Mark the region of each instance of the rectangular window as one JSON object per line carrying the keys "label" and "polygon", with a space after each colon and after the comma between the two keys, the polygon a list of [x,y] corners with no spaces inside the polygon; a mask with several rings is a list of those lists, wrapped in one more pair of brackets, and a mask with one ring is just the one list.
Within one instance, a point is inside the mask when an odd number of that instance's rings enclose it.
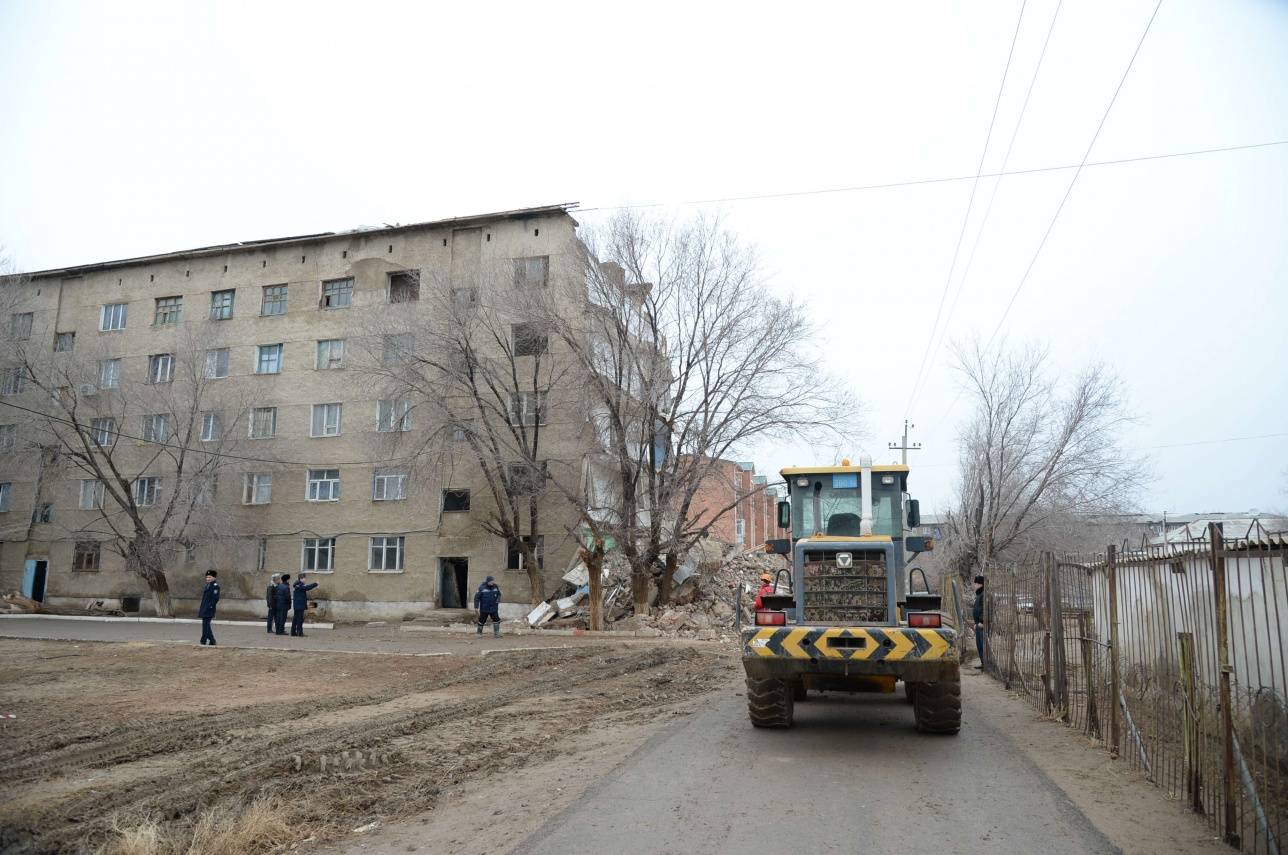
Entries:
{"label": "rectangular window", "polygon": [[262,292],[261,315],[266,316],[284,315],[287,311],[288,286],[283,284],[263,287]]}
{"label": "rectangular window", "polygon": [[388,302],[395,303],[419,301],[420,276],[418,271],[405,271],[389,274],[389,283]]}
{"label": "rectangular window", "polygon": [[322,282],[322,292],[320,307],[326,309],[346,308],[352,305],[353,282],[352,278],[339,279]]}
{"label": "rectangular window", "polygon": [[75,338],[76,333],[74,332],[62,332],[56,333],[54,348],[54,352],[70,352],[74,350]]}
{"label": "rectangular window", "polygon": [[277,344],[261,345],[257,346],[257,352],[255,374],[278,374],[281,370],[283,344]]}
{"label": "rectangular window", "polygon": [[216,498],[217,486],[217,480],[215,476],[193,477],[189,484],[193,507],[212,507]]}
{"label": "rectangular window", "polygon": [[20,395],[26,388],[26,376],[25,369],[21,367],[12,367],[4,370],[3,378],[0,382],[0,395],[7,396]]}
{"label": "rectangular window", "polygon": [[0,425],[0,453],[10,453],[16,450],[16,441],[17,433],[15,424],[9,424],[5,425]]}
{"label": "rectangular window", "polygon": [[210,379],[221,379],[229,376],[230,348],[219,348],[205,351],[205,378]]}
{"label": "rectangular window", "polygon": [[320,370],[339,369],[344,368],[344,360],[345,344],[343,339],[318,340],[315,367]]}
{"label": "rectangular window", "polygon": [[465,512],[470,510],[470,491],[467,489],[444,489],[442,496],[442,510],[445,512]]}
{"label": "rectangular window", "polygon": [[372,497],[373,501],[389,501],[406,499],[405,489],[407,476],[405,471],[392,468],[376,468],[373,473],[373,480]]}
{"label": "rectangular window", "polygon": [[414,352],[414,334],[388,334],[382,336],[382,347],[381,360],[384,365],[402,364],[409,361]]}
{"label": "rectangular window", "polygon": [[312,416],[311,437],[322,437],[339,436],[341,432],[341,419],[342,405],[338,403],[328,403],[324,404],[313,404],[312,409]]}
{"label": "rectangular window", "polygon": [[112,417],[101,417],[92,419],[91,428],[91,435],[94,442],[101,447],[109,447],[114,443],[116,435],[116,420]]}
{"label": "rectangular window", "polygon": [[211,292],[210,320],[224,320],[233,318],[235,295],[235,289],[230,289]]}
{"label": "rectangular window", "polygon": [[30,338],[33,324],[33,313],[27,312],[25,313],[15,313],[11,315],[10,333],[12,340],[26,340]]}
{"label": "rectangular window", "polygon": [[515,426],[528,426],[543,425],[547,423],[547,391],[528,392],[511,392],[510,419],[511,424]]}
{"label": "rectangular window", "polygon": [[735,536],[737,544],[742,544],[745,542],[746,520],[741,518],[735,520]]}
{"label": "rectangular window", "polygon": [[514,278],[516,287],[542,287],[546,285],[548,280],[549,256],[536,256],[534,257],[518,258],[514,259]]}
{"label": "rectangular window", "polygon": [[132,494],[136,505],[142,507],[155,505],[158,500],[160,488],[160,477],[144,477],[134,481]]}
{"label": "rectangular window", "polygon": [[[507,570],[523,570],[523,559],[521,550],[516,544],[510,543],[507,550]],[[535,551],[538,567],[544,568],[544,535],[537,535],[535,545]],[[520,539],[526,544],[533,544],[532,536],[525,536]]]}
{"label": "rectangular window", "polygon": [[257,571],[261,572],[265,570],[267,566],[268,546],[268,538],[262,537],[257,540],[258,547],[256,567]]}
{"label": "rectangular window", "polygon": [[99,362],[99,388],[106,390],[119,388],[121,373],[121,359],[106,359]]}
{"label": "rectangular window", "polygon": [[267,504],[271,502],[272,483],[273,479],[272,473],[245,473],[243,483],[243,503],[248,505],[259,504]]}
{"label": "rectangular window", "polygon": [[34,511],[32,520],[33,524],[48,524],[53,522],[55,517],[53,504],[46,502],[38,505]]}
{"label": "rectangular window", "polygon": [[252,408],[249,423],[249,438],[270,438],[276,435],[277,413],[277,407],[261,407],[259,408]]}
{"label": "rectangular window", "polygon": [[544,488],[545,474],[544,464],[538,465],[530,463],[512,463],[507,466],[507,474],[509,489],[513,495],[531,495],[539,492]]}
{"label": "rectangular window", "polygon": [[340,497],[340,475],[338,469],[308,469],[307,491],[306,498],[310,501],[322,502],[327,501],[338,501]]}
{"label": "rectangular window", "polygon": [[80,479],[79,504],[80,509],[87,510],[101,509],[104,505],[105,491],[105,484],[95,479]]}
{"label": "rectangular window", "polygon": [[126,329],[128,303],[117,303],[104,305],[101,310],[99,331],[117,331]]}
{"label": "rectangular window", "polygon": [[478,296],[477,289],[472,287],[464,287],[462,288],[453,288],[451,294],[452,302],[452,306],[455,311],[462,314],[471,311],[476,308],[478,301]]}
{"label": "rectangular window", "polygon": [[166,443],[171,435],[171,420],[169,414],[151,414],[142,416],[142,437],[144,441]]}
{"label": "rectangular window", "polygon": [[149,357],[149,364],[148,383],[156,384],[173,382],[174,368],[175,358],[173,354],[156,354]]}
{"label": "rectangular window", "polygon": [[400,536],[376,536],[370,538],[370,549],[369,570],[375,572],[399,572],[403,570],[403,557],[404,538]]}
{"label": "rectangular window", "polygon": [[10,508],[11,482],[0,483],[0,512],[8,512]]}
{"label": "rectangular window", "polygon": [[378,432],[390,432],[409,431],[411,427],[411,409],[410,400],[406,398],[382,399],[378,401],[377,428]]}
{"label": "rectangular window", "polygon": [[183,296],[170,296],[155,299],[155,311],[154,324],[158,326],[176,324],[181,320]]}
{"label": "rectangular window", "polygon": [[101,549],[99,542],[95,541],[77,541],[74,548],[73,563],[72,569],[76,571],[96,571],[100,569]]}
{"label": "rectangular window", "polygon": [[335,538],[304,538],[303,543],[302,570],[306,572],[332,572],[335,568]]}
{"label": "rectangular window", "polygon": [[221,439],[223,434],[222,416],[216,412],[203,412],[202,418],[201,440],[206,442],[217,441]]}
{"label": "rectangular window", "polygon": [[521,323],[512,325],[512,339],[513,353],[515,357],[530,356],[537,356],[548,352],[548,331],[543,325],[535,323]]}

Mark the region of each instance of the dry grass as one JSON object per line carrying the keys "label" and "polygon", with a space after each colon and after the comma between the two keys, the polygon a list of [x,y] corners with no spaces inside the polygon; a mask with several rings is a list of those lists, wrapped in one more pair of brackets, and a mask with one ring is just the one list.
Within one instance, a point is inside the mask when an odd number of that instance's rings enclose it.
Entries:
{"label": "dry grass", "polygon": [[112,838],[98,850],[99,855],[223,855],[264,852],[290,841],[292,836],[291,823],[280,805],[266,800],[256,800],[243,809],[214,809],[201,814],[195,825],[187,828],[165,826],[152,818],[143,818],[130,822],[118,817],[112,823]]}

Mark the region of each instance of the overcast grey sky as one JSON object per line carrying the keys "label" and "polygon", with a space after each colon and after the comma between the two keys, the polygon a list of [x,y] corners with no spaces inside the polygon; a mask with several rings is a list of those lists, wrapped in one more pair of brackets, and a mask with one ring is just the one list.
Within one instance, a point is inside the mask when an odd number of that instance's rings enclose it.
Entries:
{"label": "overcast grey sky", "polygon": [[[874,457],[898,435],[942,294],[948,285],[946,341],[994,332],[1074,173],[1068,170],[1005,177],[981,232],[995,178],[980,180],[954,277],[947,278],[973,181],[694,205],[686,201],[976,175],[1017,20],[1020,26],[983,171],[997,172],[1015,132],[1008,171],[1079,163],[1153,11],[1154,1],[1064,2],[1017,134],[1020,111],[1056,8],[1054,1],[994,3],[631,4],[494,2],[486,4],[20,2],[0,1],[0,239],[24,268],[35,269],[225,242],[577,200],[593,224],[613,205],[659,203],[665,216],[712,210],[759,249],[773,286],[806,302],[830,351],[832,367],[862,394]],[[1122,438],[1151,457],[1156,477],[1141,500],[1146,509],[1179,512],[1288,507],[1288,336],[1288,145],[1083,169],[1003,328],[1009,342],[1044,342],[1060,372],[1103,359],[1123,377],[1140,421]],[[1288,2],[1165,0],[1090,156],[1092,162],[1288,140]],[[913,492],[939,511],[951,495],[956,430],[967,415],[945,346],[931,349],[926,381],[910,413],[925,449],[914,454]],[[761,470],[811,462],[819,450],[774,447],[756,453]]]}

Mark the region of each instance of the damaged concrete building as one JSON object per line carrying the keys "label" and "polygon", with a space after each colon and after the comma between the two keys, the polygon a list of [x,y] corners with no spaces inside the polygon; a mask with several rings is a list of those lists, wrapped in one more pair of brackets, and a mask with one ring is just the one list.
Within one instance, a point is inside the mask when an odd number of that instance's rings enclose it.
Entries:
{"label": "damaged concrete building", "polygon": [[[431,466],[412,463],[428,442],[418,411],[387,394],[358,363],[387,361],[396,320],[445,304],[506,303],[521,292],[576,278],[581,258],[571,206],[559,205],[423,223],[246,242],[35,272],[12,284],[19,299],[6,309],[0,332],[42,361],[77,363],[88,379],[53,391],[106,414],[95,421],[139,474],[132,493],[144,508],[160,508],[176,488],[156,447],[174,447],[177,430],[147,400],[184,383],[183,352],[199,354],[198,379],[240,408],[240,417],[203,410],[193,448],[235,430],[239,441],[220,453],[224,462],[197,508],[227,522],[228,534],[179,549],[165,567],[177,614],[193,613],[206,569],[218,568],[224,594],[220,615],[260,613],[268,573],[306,571],[321,585],[314,593],[324,613],[339,619],[398,618],[433,607],[467,606],[484,575],[498,576],[514,614],[525,610],[529,587],[518,549],[481,523],[494,506],[477,469],[450,444],[466,426],[450,429]],[[102,486],[61,461],[37,412],[51,393],[6,363],[0,406],[0,590],[19,590],[53,605],[81,606],[90,601],[128,611],[152,612],[150,589],[105,542]],[[595,440],[582,408],[556,406],[560,389],[514,398],[510,418],[544,431],[543,460],[576,472]],[[574,557],[576,513],[564,496],[543,499],[536,551],[553,586]],[[512,345],[519,357],[536,347],[557,349],[515,318]],[[556,382],[576,386],[573,373]]]}

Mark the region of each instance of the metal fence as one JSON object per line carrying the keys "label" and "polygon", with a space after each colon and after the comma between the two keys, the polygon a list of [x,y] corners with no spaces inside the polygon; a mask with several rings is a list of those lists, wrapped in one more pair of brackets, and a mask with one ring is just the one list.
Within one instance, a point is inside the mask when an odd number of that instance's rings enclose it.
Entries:
{"label": "metal fence", "polygon": [[[985,669],[1009,687],[1026,695],[1040,712],[1079,730],[1136,768],[1169,795],[1205,817],[1231,845],[1248,852],[1277,855],[1288,831],[1288,575],[1285,571],[1288,537],[1254,528],[1227,541],[1219,523],[1197,536],[1176,542],[1081,556],[1042,553],[1025,562],[989,567],[985,608]],[[942,582],[947,608],[963,620],[972,614],[969,587],[947,576]],[[962,632],[963,650],[973,650],[973,633]]]}

